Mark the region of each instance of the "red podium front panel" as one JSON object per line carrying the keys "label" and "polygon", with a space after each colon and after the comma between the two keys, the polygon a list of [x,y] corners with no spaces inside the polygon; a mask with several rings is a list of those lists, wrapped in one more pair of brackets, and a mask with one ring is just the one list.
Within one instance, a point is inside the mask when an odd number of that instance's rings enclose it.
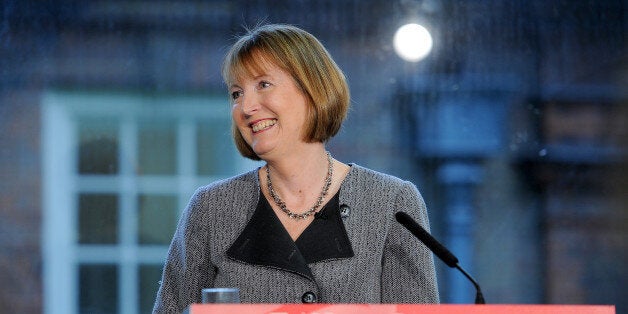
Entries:
{"label": "red podium front panel", "polygon": [[258,314],[520,314],[615,314],[615,307],[610,305],[488,305],[454,305],[450,304],[444,305],[402,304],[193,304],[190,308],[190,314],[233,314],[237,313]]}

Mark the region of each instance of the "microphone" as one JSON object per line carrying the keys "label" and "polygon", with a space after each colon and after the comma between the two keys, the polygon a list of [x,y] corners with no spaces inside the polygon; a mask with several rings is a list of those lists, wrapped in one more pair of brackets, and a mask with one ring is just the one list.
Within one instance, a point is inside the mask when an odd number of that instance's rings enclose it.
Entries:
{"label": "microphone", "polygon": [[486,304],[479,285],[459,264],[459,260],[446,248],[440,243],[406,213],[400,211],[395,214],[396,220],[413,234],[449,267],[458,269],[465,277],[469,279],[476,289],[476,293],[475,304]]}

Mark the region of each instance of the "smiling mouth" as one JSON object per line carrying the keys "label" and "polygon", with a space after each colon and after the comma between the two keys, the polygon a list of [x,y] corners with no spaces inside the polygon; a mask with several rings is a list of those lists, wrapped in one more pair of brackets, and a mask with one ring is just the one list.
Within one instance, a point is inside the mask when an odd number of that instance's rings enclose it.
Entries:
{"label": "smiling mouth", "polygon": [[272,119],[270,120],[263,120],[251,125],[251,127],[254,133],[256,133],[258,132],[269,128],[276,124],[277,120],[276,119]]}

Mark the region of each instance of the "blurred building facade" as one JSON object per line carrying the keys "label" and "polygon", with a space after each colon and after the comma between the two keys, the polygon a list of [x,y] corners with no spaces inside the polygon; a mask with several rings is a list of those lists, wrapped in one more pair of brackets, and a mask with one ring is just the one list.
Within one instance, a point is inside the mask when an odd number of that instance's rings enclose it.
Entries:
{"label": "blurred building facade", "polygon": [[[0,172],[3,177],[0,193],[0,308],[24,313],[144,313],[150,310],[167,245],[181,210],[196,187],[257,166],[238,157],[229,139],[229,107],[220,76],[220,61],[234,34],[258,23],[282,22],[300,25],[321,39],[347,74],[352,93],[352,108],[342,133],[330,143],[330,150],[339,159],[387,172],[415,182],[429,205],[433,233],[454,251],[482,286],[488,303],[572,303],[617,304],[619,313],[628,309],[623,293],[626,289],[626,169],[626,4],[622,1],[367,1],[256,1],[4,1],[0,40],[0,69]],[[392,35],[397,27],[412,20],[427,24],[435,37],[434,52],[419,64],[407,64],[392,51]],[[472,286],[438,263],[442,302],[472,303]]]}

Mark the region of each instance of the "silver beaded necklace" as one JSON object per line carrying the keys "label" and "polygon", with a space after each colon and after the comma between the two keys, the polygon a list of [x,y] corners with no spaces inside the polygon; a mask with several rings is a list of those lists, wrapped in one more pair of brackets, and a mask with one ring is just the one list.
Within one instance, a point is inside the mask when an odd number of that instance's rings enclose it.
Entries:
{"label": "silver beaded necklace", "polygon": [[333,173],[333,164],[331,156],[329,152],[326,152],[327,157],[328,161],[328,170],[324,185],[322,190],[316,202],[313,207],[303,213],[298,214],[293,212],[288,209],[286,205],[277,194],[274,190],[272,184],[270,176],[270,170],[268,165],[266,165],[266,171],[267,185],[270,195],[273,199],[276,205],[286,214],[291,218],[298,220],[306,218],[314,214],[315,211],[321,206],[324,199],[327,194],[332,181]]}

